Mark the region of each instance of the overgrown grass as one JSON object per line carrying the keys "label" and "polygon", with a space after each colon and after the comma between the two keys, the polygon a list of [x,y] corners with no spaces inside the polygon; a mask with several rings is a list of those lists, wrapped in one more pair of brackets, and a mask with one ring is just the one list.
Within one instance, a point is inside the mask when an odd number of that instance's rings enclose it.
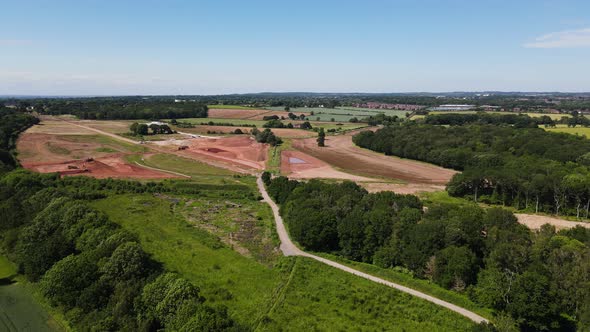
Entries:
{"label": "overgrown grass", "polygon": [[17,270],[16,271],[16,266],[4,256],[0,254],[0,279],[7,278],[12,276],[16,274]]}
{"label": "overgrown grass", "polygon": [[276,301],[260,323],[259,330],[266,331],[433,331],[465,331],[470,329],[474,324],[466,318],[443,308],[382,285],[366,280],[306,258],[289,258],[292,268],[288,279],[276,296]]}
{"label": "overgrown grass", "polygon": [[[189,223],[174,208],[174,203],[149,195],[118,195],[91,203],[94,207],[107,213],[111,219],[138,236],[144,249],[156,260],[163,263],[166,269],[177,272],[201,288],[203,294],[210,302],[224,304],[228,306],[231,315],[242,322],[253,326],[260,316],[259,308],[268,302],[280,277],[276,270],[241,255],[219,241],[217,237]],[[260,210],[266,208],[263,204],[258,202]],[[199,198],[206,200],[215,200],[211,198]]]}
{"label": "overgrown grass", "polygon": [[[117,195],[91,203],[94,207],[107,213],[111,219],[138,236],[145,250],[169,270],[179,273],[201,288],[202,294],[213,304],[223,304],[227,306],[231,315],[240,322],[262,331],[355,330],[389,330],[428,331],[468,330],[472,325],[471,321],[427,302],[304,258],[274,258],[272,267],[240,254],[218,239],[225,233],[236,233],[241,223],[232,212],[250,211],[267,230],[274,230],[269,208],[261,202],[225,198],[223,193],[204,193],[200,195],[175,196],[182,201],[175,201],[173,197],[156,197],[146,194]],[[194,217],[198,217],[203,225],[199,225],[187,215],[195,206]],[[216,204],[220,209],[213,209]]]}
{"label": "overgrown grass", "polygon": [[292,145],[292,139],[284,139],[282,144],[278,146],[270,147],[266,170],[275,174],[280,174],[281,157],[282,151],[291,149]]}
{"label": "overgrown grass", "polygon": [[187,175],[203,183],[220,184],[235,183],[237,180],[233,177],[237,173],[221,168],[217,167],[191,159],[169,154],[156,154],[148,157],[144,157],[140,155],[132,155],[125,157],[129,162],[134,163],[136,162],[142,165],[175,172]]}
{"label": "overgrown grass", "polygon": [[472,311],[488,319],[492,318],[493,311],[487,308],[484,308],[471,301],[466,295],[445,289],[427,280],[419,279],[414,277],[409,273],[404,272],[403,270],[387,269],[381,268],[376,265],[352,261],[346,259],[339,256],[323,253],[313,253],[316,255],[330,259],[364,272],[420,291]]}

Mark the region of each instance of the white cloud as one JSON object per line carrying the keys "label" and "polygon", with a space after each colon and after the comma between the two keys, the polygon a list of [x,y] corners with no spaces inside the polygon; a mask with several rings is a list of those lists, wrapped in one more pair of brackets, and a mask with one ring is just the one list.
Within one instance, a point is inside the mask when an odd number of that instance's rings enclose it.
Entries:
{"label": "white cloud", "polygon": [[524,47],[531,48],[569,48],[590,47],[590,28],[586,28],[584,29],[572,30],[550,33],[536,38],[535,41],[524,44]]}

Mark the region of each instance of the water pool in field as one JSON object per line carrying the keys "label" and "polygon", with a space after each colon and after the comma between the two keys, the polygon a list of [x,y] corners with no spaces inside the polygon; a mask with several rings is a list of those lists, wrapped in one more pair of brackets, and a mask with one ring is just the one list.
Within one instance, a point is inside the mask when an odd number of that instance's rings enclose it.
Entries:
{"label": "water pool in field", "polygon": [[293,157],[289,157],[289,163],[292,164],[303,164],[307,163],[307,162],[301,159]]}

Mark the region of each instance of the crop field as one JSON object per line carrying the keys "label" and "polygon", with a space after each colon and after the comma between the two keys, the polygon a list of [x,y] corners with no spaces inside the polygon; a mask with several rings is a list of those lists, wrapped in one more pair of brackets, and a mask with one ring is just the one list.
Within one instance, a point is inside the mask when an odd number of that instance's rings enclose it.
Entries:
{"label": "crop field", "polygon": [[401,118],[405,117],[406,113],[412,113],[409,111],[404,110],[386,109],[376,109],[362,108],[358,108],[346,106],[340,106],[335,108],[335,110],[342,110],[343,112],[350,113],[356,112],[360,113],[364,113],[372,115],[376,115],[377,114],[382,113],[388,116],[397,116]]}
{"label": "crop field", "polygon": [[243,324],[262,331],[345,330],[355,327],[359,329],[423,331],[468,330],[473,324],[463,317],[421,300],[304,258],[281,257],[274,249],[277,242],[269,207],[260,202],[204,192],[200,197],[188,196],[118,195],[94,202],[92,206],[107,213],[111,219],[139,236],[144,249],[168,269],[177,272],[197,285],[210,304],[222,304],[227,306],[231,315]]}

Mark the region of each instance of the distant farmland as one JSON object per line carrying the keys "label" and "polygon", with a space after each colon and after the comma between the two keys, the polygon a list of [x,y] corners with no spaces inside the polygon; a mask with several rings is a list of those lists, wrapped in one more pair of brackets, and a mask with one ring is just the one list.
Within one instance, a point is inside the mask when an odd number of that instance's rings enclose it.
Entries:
{"label": "distant farmland", "polygon": [[[343,121],[348,122],[352,118],[362,119],[370,116],[374,116],[380,113],[383,113],[390,116],[394,116],[405,117],[406,111],[394,110],[360,108],[348,107],[338,107],[333,109],[329,108],[316,108],[300,107],[298,108],[291,108],[289,112],[291,112],[297,115],[303,113],[309,113],[313,112],[313,116],[311,113],[308,117],[310,120],[317,121],[319,117],[319,121],[330,121],[334,118],[334,121]],[[284,107],[268,107],[269,110],[278,111],[284,110]]]}

